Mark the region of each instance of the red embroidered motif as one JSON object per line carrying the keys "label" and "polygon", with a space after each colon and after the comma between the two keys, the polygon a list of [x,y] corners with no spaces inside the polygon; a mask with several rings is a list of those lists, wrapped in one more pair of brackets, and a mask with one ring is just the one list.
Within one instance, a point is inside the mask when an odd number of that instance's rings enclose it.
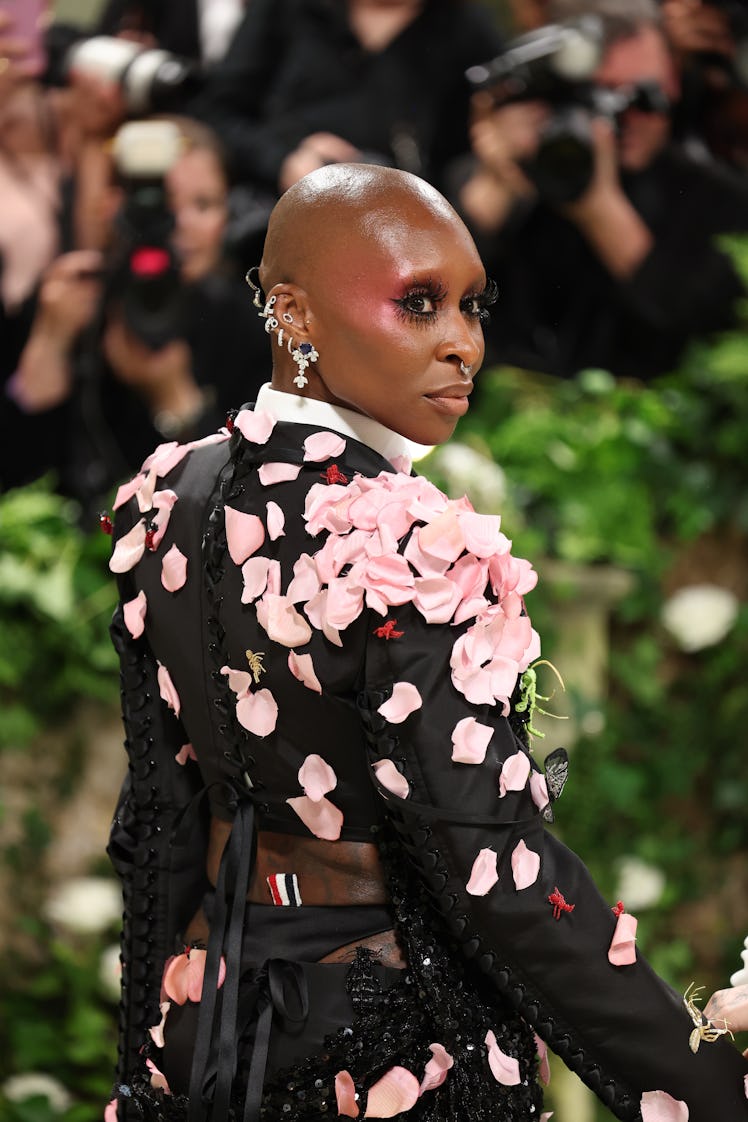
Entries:
{"label": "red embroidered motif", "polygon": [[234,418],[236,415],[236,411],[231,411],[227,414],[225,422],[225,426],[229,433],[233,432],[235,427],[234,422]]}
{"label": "red embroidered motif", "polygon": [[146,530],[145,537],[145,548],[152,552],[156,550],[154,539],[156,530],[155,526],[151,526]]}
{"label": "red embroidered motif", "polygon": [[373,633],[376,637],[385,639],[386,640],[399,638],[403,636],[404,632],[395,630],[397,621],[394,619],[389,619],[381,626],[376,628]]}
{"label": "red embroidered motif", "polygon": [[625,912],[625,906],[623,902],[619,900],[616,904],[612,909],[615,916],[618,917]]}
{"label": "red embroidered motif", "polygon": [[334,484],[336,483],[347,484],[349,479],[341,472],[336,464],[333,464],[322,473],[320,477],[325,479],[328,484]]}
{"label": "red embroidered motif", "polygon": [[575,907],[574,903],[569,905],[556,885],[552,894],[547,898],[549,903],[553,904],[553,918],[559,921],[563,912],[569,913],[573,911]]}
{"label": "red embroidered motif", "polygon": [[113,531],[113,524],[111,518],[107,512],[102,512],[99,516],[99,522],[100,528],[106,535],[111,535]]}

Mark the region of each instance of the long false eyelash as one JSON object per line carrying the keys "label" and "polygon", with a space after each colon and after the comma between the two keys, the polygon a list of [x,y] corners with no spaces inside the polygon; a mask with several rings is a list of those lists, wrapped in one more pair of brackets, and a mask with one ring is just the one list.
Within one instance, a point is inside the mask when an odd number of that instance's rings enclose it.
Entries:
{"label": "long false eyelash", "polygon": [[[462,305],[465,311],[477,317],[481,325],[486,325],[490,320],[489,307],[495,303],[498,297],[498,287],[495,281],[488,279],[485,287],[482,292],[464,298]],[[473,303],[478,307],[472,308]]]}
{"label": "long false eyelash", "polygon": [[[415,285],[402,297],[397,298],[393,301],[397,307],[399,316],[408,320],[425,325],[431,322],[437,316],[438,308],[447,295],[447,288],[441,283],[429,278],[425,282]],[[428,299],[435,306],[430,310],[426,311],[418,309],[412,305],[419,299]]]}

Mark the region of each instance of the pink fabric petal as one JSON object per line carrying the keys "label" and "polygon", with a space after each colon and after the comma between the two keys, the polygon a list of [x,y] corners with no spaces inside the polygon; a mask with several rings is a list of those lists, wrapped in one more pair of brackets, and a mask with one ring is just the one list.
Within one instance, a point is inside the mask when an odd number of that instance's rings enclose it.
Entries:
{"label": "pink fabric petal", "polygon": [[405,799],[409,796],[410,790],[408,782],[391,760],[380,760],[371,765],[380,783],[399,798]]}
{"label": "pink fabric petal", "polygon": [[242,566],[243,589],[241,603],[251,603],[266,591],[268,580],[268,573],[271,560],[263,556],[256,556],[248,559]]}
{"label": "pink fabric petal", "polygon": [[143,481],[143,475],[141,471],[132,478],[132,479],[118,487],[113,505],[115,511],[131,499],[140,487]]}
{"label": "pink fabric petal", "polygon": [[186,448],[191,451],[207,446],[223,443],[230,439],[231,434],[226,428],[222,428],[217,431],[206,436],[186,443]]}
{"label": "pink fabric petal", "polygon": [[272,415],[265,411],[253,411],[242,409],[234,419],[234,425],[248,441],[258,444],[266,444],[276,423]]}
{"label": "pink fabric petal", "polygon": [[181,707],[179,696],[167,668],[160,663],[158,664],[157,679],[161,697],[170,709],[172,709],[178,718]]}
{"label": "pink fabric petal", "polygon": [[429,1045],[432,1057],[425,1066],[424,1075],[419,1088],[419,1096],[425,1092],[436,1088],[444,1083],[447,1077],[447,1073],[452,1067],[454,1063],[453,1058],[440,1043],[434,1043]]}
{"label": "pink fabric petal", "polygon": [[540,1118],[540,1122],[550,1122],[554,1115],[554,1111],[546,1111],[541,1114]]}
{"label": "pink fabric petal", "polygon": [[326,617],[328,624],[338,631],[344,630],[363,612],[364,602],[364,592],[362,587],[356,583],[352,573],[347,578],[334,578],[328,583],[326,606]]}
{"label": "pink fabric petal", "polygon": [[289,600],[293,603],[306,602],[310,600],[319,592],[321,584],[314,558],[304,552],[296,561],[293,569],[294,575],[288,587],[286,594]]}
{"label": "pink fabric petal", "polygon": [[687,1104],[683,1101],[677,1100],[664,1091],[657,1090],[644,1092],[641,1099],[641,1110],[642,1122],[688,1122],[689,1112]]}
{"label": "pink fabric petal", "polygon": [[616,966],[630,965],[636,962],[636,933],[638,921],[633,915],[625,912],[619,915],[608,953],[608,959],[610,963]]}
{"label": "pink fabric petal", "polygon": [[403,453],[393,457],[392,456],[391,463],[398,473],[404,474],[409,476],[412,469],[412,459],[407,454]]}
{"label": "pink fabric petal", "polygon": [[318,802],[337,786],[337,778],[333,769],[317,754],[310,754],[305,759],[298,773],[298,779],[307,797],[314,802]]}
{"label": "pink fabric petal", "polygon": [[273,595],[281,595],[281,571],[280,562],[276,559],[272,559],[268,568],[267,593]]}
{"label": "pink fabric petal", "polygon": [[465,540],[455,509],[449,508],[418,531],[418,544],[423,552],[453,563],[465,549]]}
{"label": "pink fabric petal", "polygon": [[136,493],[137,504],[141,513],[147,513],[153,508],[156,479],[156,470],[153,468],[145,475],[141,476],[141,484]]}
{"label": "pink fabric petal", "polygon": [[416,578],[414,585],[414,593],[413,602],[415,606],[428,623],[446,623],[450,621],[462,598],[461,589],[445,575],[444,577]]}
{"label": "pink fabric petal", "polygon": [[335,1075],[335,1090],[338,1115],[356,1119],[360,1112],[356,1099],[355,1085],[349,1071],[342,1071]]}
{"label": "pink fabric petal", "polygon": [[251,689],[253,681],[252,674],[248,671],[231,669],[228,665],[224,665],[219,672],[228,677],[229,688],[237,695],[237,699],[240,699],[248,694]]}
{"label": "pink fabric petal", "polygon": [[541,773],[533,770],[530,777],[530,791],[533,801],[540,811],[548,804],[550,800],[545,776]]}
{"label": "pink fabric petal", "polygon": [[540,869],[540,855],[527,847],[524,840],[520,840],[513,850],[511,857],[511,866],[516,889],[520,891],[532,885],[537,879]]}
{"label": "pink fabric petal", "polygon": [[465,542],[465,548],[477,558],[488,558],[494,555],[500,546],[500,526],[501,518],[497,515],[487,515],[461,511],[458,515],[459,523]]}
{"label": "pink fabric petal", "polygon": [[123,604],[123,615],[125,624],[132,637],[136,639],[142,635],[144,630],[144,621],[147,609],[147,600],[145,592],[141,590],[134,599]]}
{"label": "pink fabric petal", "polygon": [[293,648],[305,645],[312,638],[312,630],[307,622],[286,596],[267,593],[257,604],[257,619],[272,640],[286,647]]}
{"label": "pink fabric petal", "polygon": [[407,682],[398,682],[394,684],[391,697],[376,710],[390,723],[398,724],[406,720],[409,715],[421,708],[422,700],[419,692],[414,684]]}
{"label": "pink fabric petal", "polygon": [[171,511],[179,498],[173,490],[166,489],[153,493],[153,506],[156,512],[152,519],[156,527],[153,539],[153,548],[157,549],[165,534],[170,519]]}
{"label": "pink fabric petal", "polygon": [[476,896],[484,896],[499,881],[497,868],[498,854],[490,848],[483,848],[479,852],[473,864],[470,876],[466,886],[466,891],[470,894]]}
{"label": "pink fabric petal", "polygon": [[171,1003],[167,1001],[160,1004],[161,1019],[159,1023],[149,1028],[149,1034],[155,1045],[160,1048],[164,1048],[164,1030],[166,1019],[168,1012],[171,1007]]}
{"label": "pink fabric petal", "polygon": [[503,763],[499,781],[500,797],[504,797],[508,791],[520,791],[524,789],[530,775],[531,765],[529,757],[523,751],[519,751],[508,758]]}
{"label": "pink fabric petal", "polygon": [[391,1118],[400,1113],[410,1110],[418,1100],[420,1087],[418,1079],[404,1067],[394,1066],[371,1087],[368,1093],[366,1111],[363,1117],[379,1119]]}
{"label": "pink fabric petal", "polygon": [[146,1067],[151,1073],[150,1084],[153,1089],[162,1090],[165,1095],[172,1095],[166,1078],[149,1057],[146,1061]]}
{"label": "pink fabric petal", "polygon": [[225,508],[225,520],[227,544],[230,555],[235,564],[241,565],[262,546],[265,538],[265,530],[261,519],[255,515],[242,512],[226,504]]}
{"label": "pink fabric petal", "polygon": [[144,519],[140,519],[131,529],[117,541],[109,561],[109,570],[114,573],[124,573],[130,571],[141,559],[145,550],[145,542],[146,528]]}
{"label": "pink fabric petal", "polygon": [[328,595],[327,589],[322,589],[305,604],[305,612],[314,627],[322,632],[329,642],[342,648],[342,641],[338,631],[328,622],[326,610]]}
{"label": "pink fabric petal", "polygon": [[286,801],[314,836],[327,840],[339,840],[343,823],[343,816],[339,809],[325,797],[315,802],[305,795],[300,797],[290,798]]}
{"label": "pink fabric petal", "polygon": [[538,1075],[545,1086],[549,1085],[551,1077],[550,1063],[548,1057],[548,1049],[546,1043],[534,1032],[534,1036],[539,1063]]}
{"label": "pink fabric petal", "polygon": [[418,544],[418,533],[413,533],[403,553],[404,557],[422,577],[443,576],[449,567],[449,560],[435,557],[423,551]]}
{"label": "pink fabric petal", "polygon": [[346,447],[346,442],[344,438],[332,432],[322,431],[311,435],[304,440],[304,461],[320,462],[342,455]]}
{"label": "pink fabric petal", "polygon": [[298,476],[301,470],[301,465],[279,462],[263,463],[258,470],[258,475],[260,482],[263,486],[268,486],[282,482],[295,480]]}
{"label": "pink fabric petal", "polygon": [[162,562],[161,583],[167,591],[174,593],[183,587],[187,578],[187,558],[174,543],[164,556]]}
{"label": "pink fabric petal", "polygon": [[175,441],[161,444],[148,456],[141,466],[141,471],[147,471],[153,468],[159,478],[168,474],[184,457],[189,451],[189,446],[179,444]]}
{"label": "pink fabric petal", "polygon": [[118,1099],[114,1098],[106,1105],[104,1112],[104,1122],[118,1122],[117,1107]]}
{"label": "pink fabric petal", "polygon": [[236,709],[238,721],[246,730],[258,736],[263,737],[272,733],[276,726],[278,714],[278,707],[272,694],[269,689],[262,689],[254,693],[238,699]]}
{"label": "pink fabric petal", "polygon": [[490,1029],[486,1036],[485,1041],[488,1051],[488,1060],[490,1069],[496,1081],[504,1085],[511,1086],[519,1084],[521,1080],[518,1060],[504,1053],[497,1043],[494,1032]]}
{"label": "pink fabric petal", "polygon": [[453,749],[451,759],[455,762],[470,764],[480,764],[484,762],[487,748],[493,735],[493,728],[479,722],[473,717],[467,717],[459,721],[452,732],[452,738]]}
{"label": "pink fabric petal", "polygon": [[162,989],[164,994],[178,1005],[184,1005],[188,999],[188,982],[187,971],[189,963],[188,955],[184,953],[172,957],[168,962],[165,969],[162,982]]}
{"label": "pink fabric petal", "polygon": [[307,653],[299,656],[295,651],[291,650],[288,657],[288,665],[289,669],[295,678],[307,687],[317,693],[322,694],[322,687],[315,673],[311,655]]}
{"label": "pink fabric petal", "polygon": [[266,516],[268,535],[271,540],[275,540],[279,537],[284,535],[285,516],[281,508],[277,503],[271,501],[266,504]]}
{"label": "pink fabric petal", "polygon": [[190,760],[197,761],[197,756],[193,746],[190,742],[183,746],[175,756],[175,761],[182,766],[186,765],[187,761]]}

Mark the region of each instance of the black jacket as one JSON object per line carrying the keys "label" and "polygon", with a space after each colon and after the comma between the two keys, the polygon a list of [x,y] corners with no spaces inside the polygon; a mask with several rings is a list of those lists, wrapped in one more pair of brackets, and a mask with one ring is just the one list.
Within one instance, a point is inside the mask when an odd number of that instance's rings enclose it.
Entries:
{"label": "black jacket", "polygon": [[[440,946],[483,971],[482,993],[504,1003],[508,1022],[519,1013],[622,1119],[637,1120],[642,1093],[661,1090],[687,1102],[692,1122],[746,1122],[748,1109],[743,1083],[748,1063],[725,1041],[688,1048],[693,1025],[680,997],[659,979],[639,953],[632,965],[612,966],[607,954],[617,923],[610,904],[601,898],[581,861],[547,832],[528,778],[538,770],[528,757],[516,711],[503,703],[523,660],[535,652],[519,594],[533,583],[527,563],[512,561],[495,522],[475,521],[469,548],[454,547],[454,525],[469,512],[417,479],[397,474],[378,453],[348,437],[323,460],[305,458],[304,441],[321,430],[280,421],[269,432],[247,440],[236,428],[231,438],[181,454],[168,446],[159,452],[157,489],[176,495],[164,537],[141,550],[154,511],[142,513],[134,498],[119,511],[115,555],[123,604],[146,594],[145,635],[133,640],[118,614],[115,633],[122,658],[125,718],[132,766],[113,834],[112,853],[127,887],[121,1082],[132,1079],[145,1026],[157,1023],[160,973],[175,936],[200,902],[204,832],[184,829],[184,806],[204,782],[214,814],[245,823],[248,804],[261,828],[310,835],[288,800],[302,796],[298,771],[310,754],[320,755],[338,780],[325,798],[343,816],[342,838],[363,839],[387,822],[432,907]],[[473,602],[461,624],[425,620],[454,618],[455,603],[444,609],[444,582],[418,584],[420,603],[407,602],[417,572],[450,566],[437,556],[442,549],[467,570],[459,599]],[[489,736],[483,763],[453,761],[453,730],[476,721]],[[262,594],[255,602],[243,591],[258,575],[242,568],[245,556],[259,560],[272,585],[295,603]],[[186,582],[175,593],[164,590],[163,559],[174,545],[186,559]],[[478,854],[495,863],[498,877],[484,896],[465,890]],[[512,864],[523,843],[539,860],[539,874],[525,887],[516,887]],[[470,684],[459,676],[469,636],[477,641],[471,666],[496,660]],[[250,731],[256,719],[240,708],[243,685],[254,705],[266,690],[263,735]],[[248,671],[247,652],[262,653],[260,681],[229,679],[226,670]],[[188,739],[199,757],[189,780],[173,756]],[[296,465],[296,479],[267,484],[263,464]],[[526,779],[500,794],[501,772],[511,757]],[[482,1080],[485,1095],[504,1093],[484,1064]],[[411,714],[393,713],[388,701],[406,696]],[[291,667],[292,653],[312,656],[302,674]],[[155,530],[163,527],[165,504],[157,491]],[[178,720],[158,698],[159,691],[180,709]],[[475,613],[499,629],[484,635]],[[468,1036],[469,1024],[446,1030]],[[364,530],[350,538],[351,521]],[[362,491],[355,510],[347,501]],[[428,982],[417,1000],[428,1001]]]}

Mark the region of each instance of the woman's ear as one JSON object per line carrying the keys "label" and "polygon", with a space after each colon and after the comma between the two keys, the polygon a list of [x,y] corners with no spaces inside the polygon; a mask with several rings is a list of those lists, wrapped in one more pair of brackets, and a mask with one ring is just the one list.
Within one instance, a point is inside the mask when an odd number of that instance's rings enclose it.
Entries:
{"label": "woman's ear", "polygon": [[268,298],[275,296],[275,303],[273,309],[273,315],[278,321],[279,327],[299,341],[303,341],[309,338],[309,328],[313,319],[309,298],[305,290],[294,284],[281,283],[274,286],[268,294]]}

